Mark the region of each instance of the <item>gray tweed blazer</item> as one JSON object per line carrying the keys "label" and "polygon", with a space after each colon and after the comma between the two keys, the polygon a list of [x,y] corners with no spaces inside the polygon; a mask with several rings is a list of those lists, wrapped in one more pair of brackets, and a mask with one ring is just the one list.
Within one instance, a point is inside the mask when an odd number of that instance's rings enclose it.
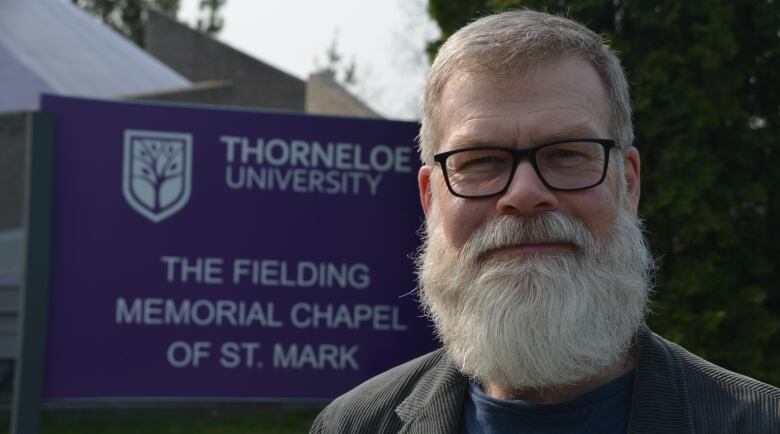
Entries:
{"label": "gray tweed blazer", "polygon": [[[715,433],[780,434],[780,389],[718,367],[643,328],[636,337],[637,357],[629,433]],[[444,351],[440,349],[392,369],[369,380],[335,400],[319,414],[311,428],[311,433],[401,433],[412,434],[457,433],[468,380],[458,370]]]}

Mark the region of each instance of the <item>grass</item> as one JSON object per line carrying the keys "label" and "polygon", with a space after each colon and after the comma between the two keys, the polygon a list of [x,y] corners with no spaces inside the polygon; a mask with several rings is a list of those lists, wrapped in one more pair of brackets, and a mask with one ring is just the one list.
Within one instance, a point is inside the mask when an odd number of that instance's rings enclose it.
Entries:
{"label": "grass", "polygon": [[[322,407],[318,406],[299,406],[259,405],[249,405],[233,406],[208,406],[193,408],[135,409],[65,410],[44,410],[41,426],[41,434],[212,434],[292,434],[307,433],[312,422]],[[0,434],[8,433],[8,416],[0,417]]]}

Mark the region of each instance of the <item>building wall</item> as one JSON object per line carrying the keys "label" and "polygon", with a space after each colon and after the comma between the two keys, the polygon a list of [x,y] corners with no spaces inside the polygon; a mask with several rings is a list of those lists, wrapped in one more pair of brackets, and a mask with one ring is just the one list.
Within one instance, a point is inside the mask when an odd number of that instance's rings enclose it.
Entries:
{"label": "building wall", "polygon": [[[305,82],[199,32],[164,15],[150,11],[146,29],[146,48],[148,52],[170,67],[194,82],[219,80],[231,82],[232,87],[224,92],[218,104],[227,105],[258,107],[303,111],[306,91]],[[279,43],[279,41],[269,41],[269,43]],[[165,99],[164,95],[157,99]]]}
{"label": "building wall", "polygon": [[20,228],[23,223],[23,216],[24,194],[26,174],[26,150],[28,134],[27,126],[28,114],[24,113],[5,113],[0,115],[0,231]]}
{"label": "building wall", "polygon": [[381,117],[379,115],[334,80],[331,74],[325,72],[311,75],[306,85],[306,113],[377,118]]}
{"label": "building wall", "polygon": [[[30,118],[28,113],[2,113],[0,117],[0,371],[8,372],[7,362],[16,357],[18,345],[19,282],[21,278],[24,246],[24,226],[25,193],[27,174],[28,123]],[[2,387],[3,380],[0,378],[0,401],[8,392],[7,387]]]}
{"label": "building wall", "polygon": [[172,102],[181,102],[201,104],[218,105],[230,106],[236,92],[235,86],[230,81],[218,81],[201,82],[197,83],[190,87],[178,90],[153,94],[137,95],[131,97],[132,99],[149,100]]}

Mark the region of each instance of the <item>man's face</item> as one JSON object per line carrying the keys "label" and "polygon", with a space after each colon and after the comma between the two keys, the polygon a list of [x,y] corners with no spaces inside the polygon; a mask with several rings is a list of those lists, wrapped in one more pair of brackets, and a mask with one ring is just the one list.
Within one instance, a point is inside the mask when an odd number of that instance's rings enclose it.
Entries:
{"label": "man's face", "polygon": [[[605,182],[590,189],[570,192],[551,191],[545,187],[528,161],[521,161],[507,192],[499,196],[469,200],[452,195],[446,187],[440,167],[423,166],[419,173],[420,193],[427,220],[425,245],[417,261],[422,303],[435,322],[438,332],[454,361],[470,376],[508,388],[535,388],[574,383],[593,377],[623,360],[633,334],[642,322],[648,294],[648,274],[653,262],[635,215],[639,193],[639,160],[635,148],[629,148],[616,160],[625,166],[622,177],[613,158]],[[439,152],[480,145],[496,145],[521,149],[569,138],[611,138],[608,132],[609,113],[606,93],[596,72],[588,63],[576,58],[563,58],[514,81],[492,81],[482,74],[457,74],[447,83],[442,96]]]}
{"label": "man's face", "polygon": [[[458,73],[449,80],[443,91],[439,119],[440,140],[437,153],[477,145],[497,145],[522,149],[559,139],[574,138],[612,138],[608,131],[609,109],[606,92],[598,74],[590,64],[578,58],[563,58],[511,82],[507,79],[491,79],[482,74]],[[521,162],[508,191],[501,196],[482,199],[465,199],[452,196],[446,188],[441,170],[424,165],[419,172],[420,195],[426,216],[432,207],[437,207],[445,235],[455,248],[462,246],[473,232],[489,218],[500,215],[536,216],[545,212],[559,211],[583,221],[596,238],[605,233],[614,221],[619,204],[617,183],[623,181],[627,186],[626,205],[635,216],[639,197],[639,157],[635,148],[629,148],[623,157],[625,170],[624,180],[617,180],[614,164],[610,169],[607,180],[599,186],[584,191],[560,192],[548,190],[539,179],[528,161]],[[520,246],[500,254],[526,253],[553,254],[568,246],[550,244]]]}

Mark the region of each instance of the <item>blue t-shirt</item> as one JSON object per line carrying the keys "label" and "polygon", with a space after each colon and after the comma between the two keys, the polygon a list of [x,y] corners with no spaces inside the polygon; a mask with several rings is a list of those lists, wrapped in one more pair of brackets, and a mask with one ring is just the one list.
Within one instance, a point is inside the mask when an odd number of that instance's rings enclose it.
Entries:
{"label": "blue t-shirt", "polygon": [[600,387],[570,401],[554,404],[539,404],[522,400],[500,400],[493,398],[482,392],[478,384],[470,382],[468,391],[464,404],[460,430],[461,434],[490,434],[507,433],[530,434],[619,434],[626,434],[631,408],[631,396],[634,373],[631,371]]}

